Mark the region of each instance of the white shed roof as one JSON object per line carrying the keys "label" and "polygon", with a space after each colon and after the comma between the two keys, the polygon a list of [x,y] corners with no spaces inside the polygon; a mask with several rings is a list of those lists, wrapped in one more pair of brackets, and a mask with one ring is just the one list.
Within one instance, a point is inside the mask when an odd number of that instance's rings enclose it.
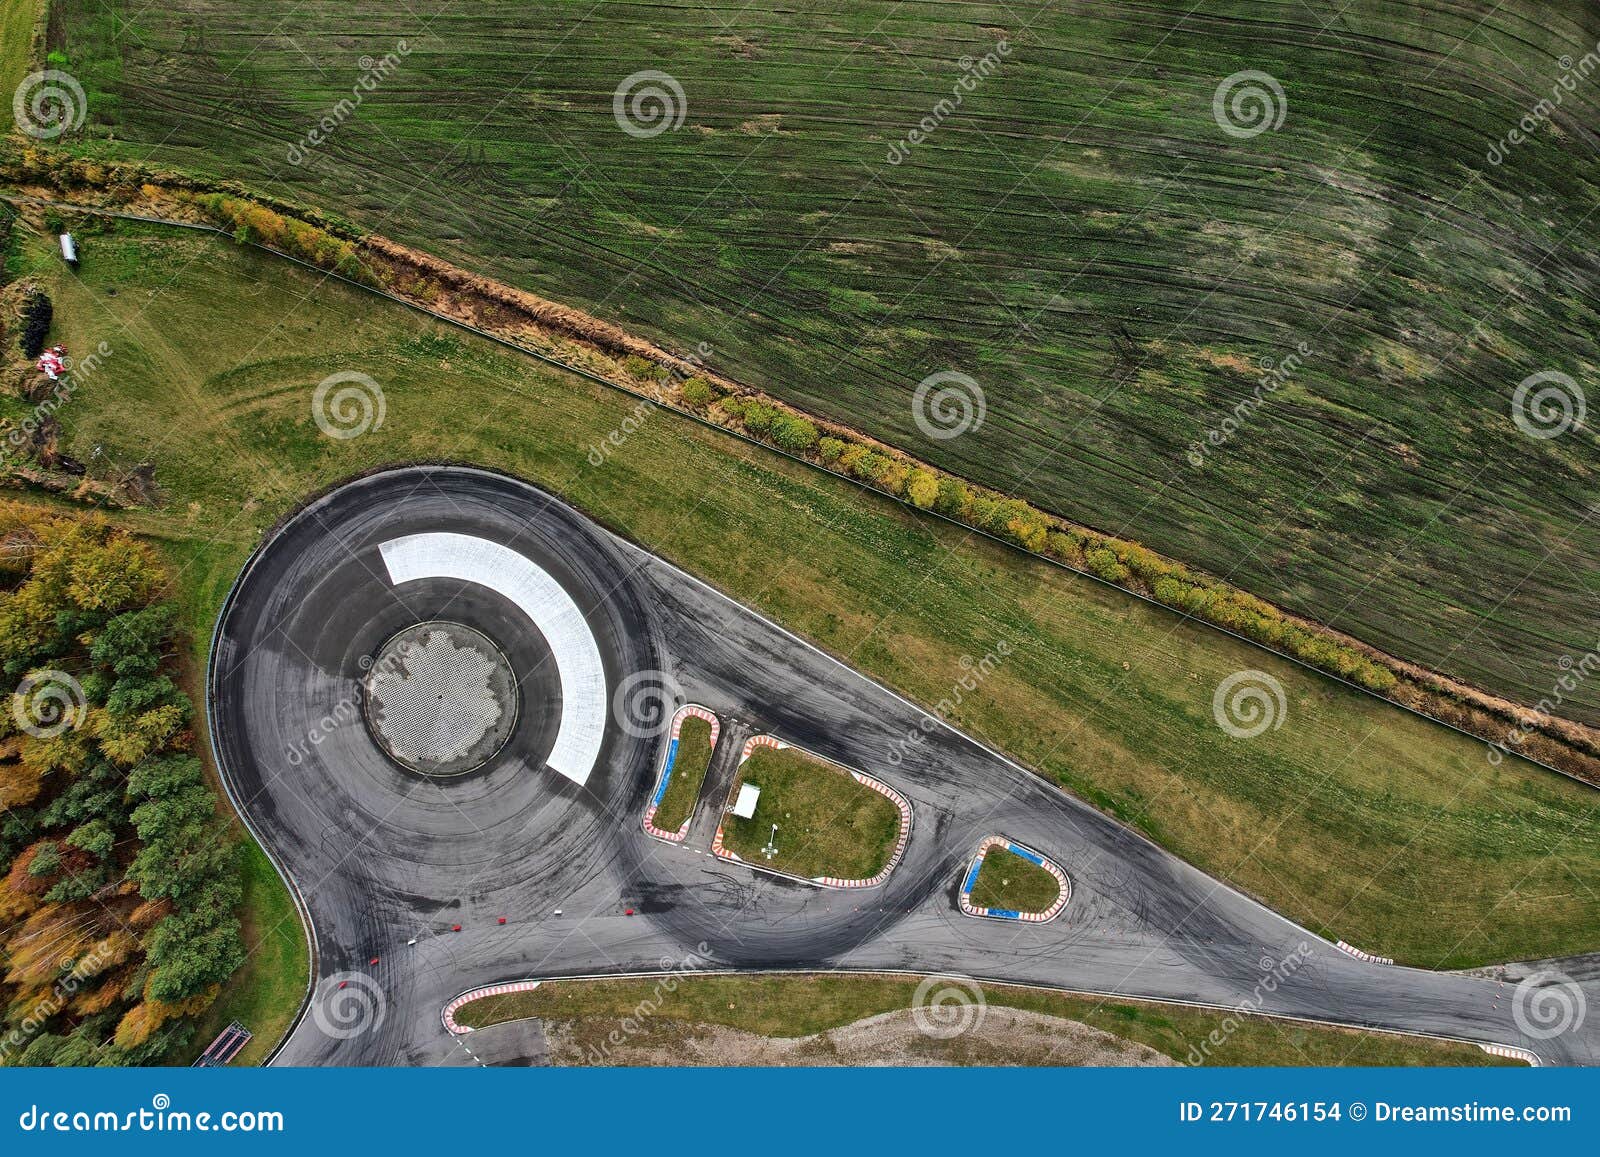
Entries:
{"label": "white shed roof", "polygon": [[737,817],[747,819],[751,818],[754,814],[761,790],[758,786],[746,783],[741,785],[736,801],[731,812]]}

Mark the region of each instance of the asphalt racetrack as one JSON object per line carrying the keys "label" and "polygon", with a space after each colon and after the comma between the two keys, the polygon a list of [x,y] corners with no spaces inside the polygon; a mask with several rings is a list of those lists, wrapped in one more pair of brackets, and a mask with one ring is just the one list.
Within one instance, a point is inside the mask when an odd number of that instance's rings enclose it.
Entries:
{"label": "asphalt racetrack", "polygon": [[[414,467],[368,476],[318,499],[285,524],[251,560],[223,611],[212,658],[208,703],[218,760],[235,804],[296,890],[314,930],[316,976],[305,1008],[274,1064],[424,1065],[461,1062],[462,1044],[443,1027],[441,1009],[463,991],[512,979],[660,972],[690,959],[715,970],[834,969],[939,973],[1236,1008],[1526,1048],[1546,1063],[1589,1064],[1600,1058],[1600,1016],[1546,1036],[1526,990],[1485,978],[1361,962],[1214,880],[659,559],[613,536],[548,494],[504,476],[464,468]],[[720,803],[702,798],[689,839],[679,847],[648,837],[641,825],[675,708],[686,701],[710,707],[724,722],[709,784],[730,745],[765,731],[883,780],[911,800],[914,825],[902,861],[881,887],[828,891],[713,858],[702,845]],[[391,762],[371,737],[361,709],[362,679],[374,653],[404,628],[430,619],[461,623],[489,637],[512,664],[521,694],[515,732],[481,769],[447,779],[418,775]],[[518,603],[482,583],[444,576],[393,582],[379,547],[408,535],[468,535],[509,549],[560,585],[580,611],[604,669],[607,722],[587,778],[546,765],[564,726],[581,727],[584,703],[567,702],[551,642]],[[956,891],[980,839],[1006,835],[1053,859],[1071,878],[1071,901],[1053,922],[1033,925],[962,915]],[[1577,998],[1600,1003],[1600,983],[1581,974]],[[598,693],[588,682],[569,698]]]}

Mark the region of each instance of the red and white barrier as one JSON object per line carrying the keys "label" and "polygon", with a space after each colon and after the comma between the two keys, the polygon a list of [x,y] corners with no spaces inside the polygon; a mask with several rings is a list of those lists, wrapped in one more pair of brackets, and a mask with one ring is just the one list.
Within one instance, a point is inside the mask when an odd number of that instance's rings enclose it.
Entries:
{"label": "red and white barrier", "polygon": [[1337,948],[1356,959],[1366,962],[1388,965],[1393,965],[1395,962],[1393,958],[1378,956],[1364,952],[1341,940],[1336,943]]}
{"label": "red and white barrier", "polygon": [[500,995],[531,991],[539,987],[542,982],[535,980],[499,984],[472,990],[462,994],[446,1005],[442,1011],[442,1021],[446,1030],[454,1035],[458,1035],[473,1031],[472,1027],[459,1024],[455,1019],[454,1014],[465,1005],[479,999]]}
{"label": "red and white barrier", "polygon": [[1537,1055],[1529,1050],[1513,1046],[1480,1043],[1480,1048],[1488,1054],[1523,1061],[1533,1067],[1539,1067],[1541,1063]]}
{"label": "red and white barrier", "polygon": [[[963,885],[958,894],[959,908],[965,914],[971,916],[1024,922],[1045,923],[1057,917],[1070,899],[1071,889],[1070,880],[1062,869],[1041,853],[1001,836],[988,836],[981,842],[973,859],[968,862],[963,878]],[[1036,858],[1038,865],[1048,872],[1057,880],[1059,891],[1056,901],[1045,911],[1037,913],[1018,912],[1013,915],[1002,914],[984,906],[972,904],[964,883],[968,879],[976,879],[976,871],[990,850],[997,847],[1012,852],[1020,851],[1024,859]]]}
{"label": "red and white barrier", "polygon": [[764,746],[780,750],[784,749],[790,746],[774,736],[765,734],[755,736],[748,740],[741,754],[739,762],[740,767],[752,756],[757,748]]}

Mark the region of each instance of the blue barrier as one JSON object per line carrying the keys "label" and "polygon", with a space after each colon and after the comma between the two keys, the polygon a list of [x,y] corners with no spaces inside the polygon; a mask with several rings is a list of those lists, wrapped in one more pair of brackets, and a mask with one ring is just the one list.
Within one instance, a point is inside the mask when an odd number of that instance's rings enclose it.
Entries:
{"label": "blue barrier", "polygon": [[982,865],[981,859],[973,863],[962,889],[963,894],[970,894],[972,890]]}
{"label": "blue barrier", "polygon": [[667,788],[674,765],[676,752],[678,747],[679,740],[675,737],[670,743],[660,783],[652,802],[652,806],[658,806]]}

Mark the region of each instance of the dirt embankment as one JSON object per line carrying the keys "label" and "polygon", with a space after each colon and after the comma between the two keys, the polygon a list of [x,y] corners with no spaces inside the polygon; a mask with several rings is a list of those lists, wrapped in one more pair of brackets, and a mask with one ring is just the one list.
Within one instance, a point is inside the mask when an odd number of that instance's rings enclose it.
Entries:
{"label": "dirt embankment", "polygon": [[867,1066],[1174,1066],[1177,1062],[1150,1047],[1120,1038],[1080,1022],[1031,1011],[991,1006],[966,1031],[944,1040],[923,1033],[912,1010],[889,1011],[834,1029],[799,1038],[772,1038],[725,1026],[688,1024],[676,1021],[647,1022],[626,1033],[623,1021],[607,1018],[543,1021],[551,1064],[567,1066],[758,1066],[778,1067]]}

